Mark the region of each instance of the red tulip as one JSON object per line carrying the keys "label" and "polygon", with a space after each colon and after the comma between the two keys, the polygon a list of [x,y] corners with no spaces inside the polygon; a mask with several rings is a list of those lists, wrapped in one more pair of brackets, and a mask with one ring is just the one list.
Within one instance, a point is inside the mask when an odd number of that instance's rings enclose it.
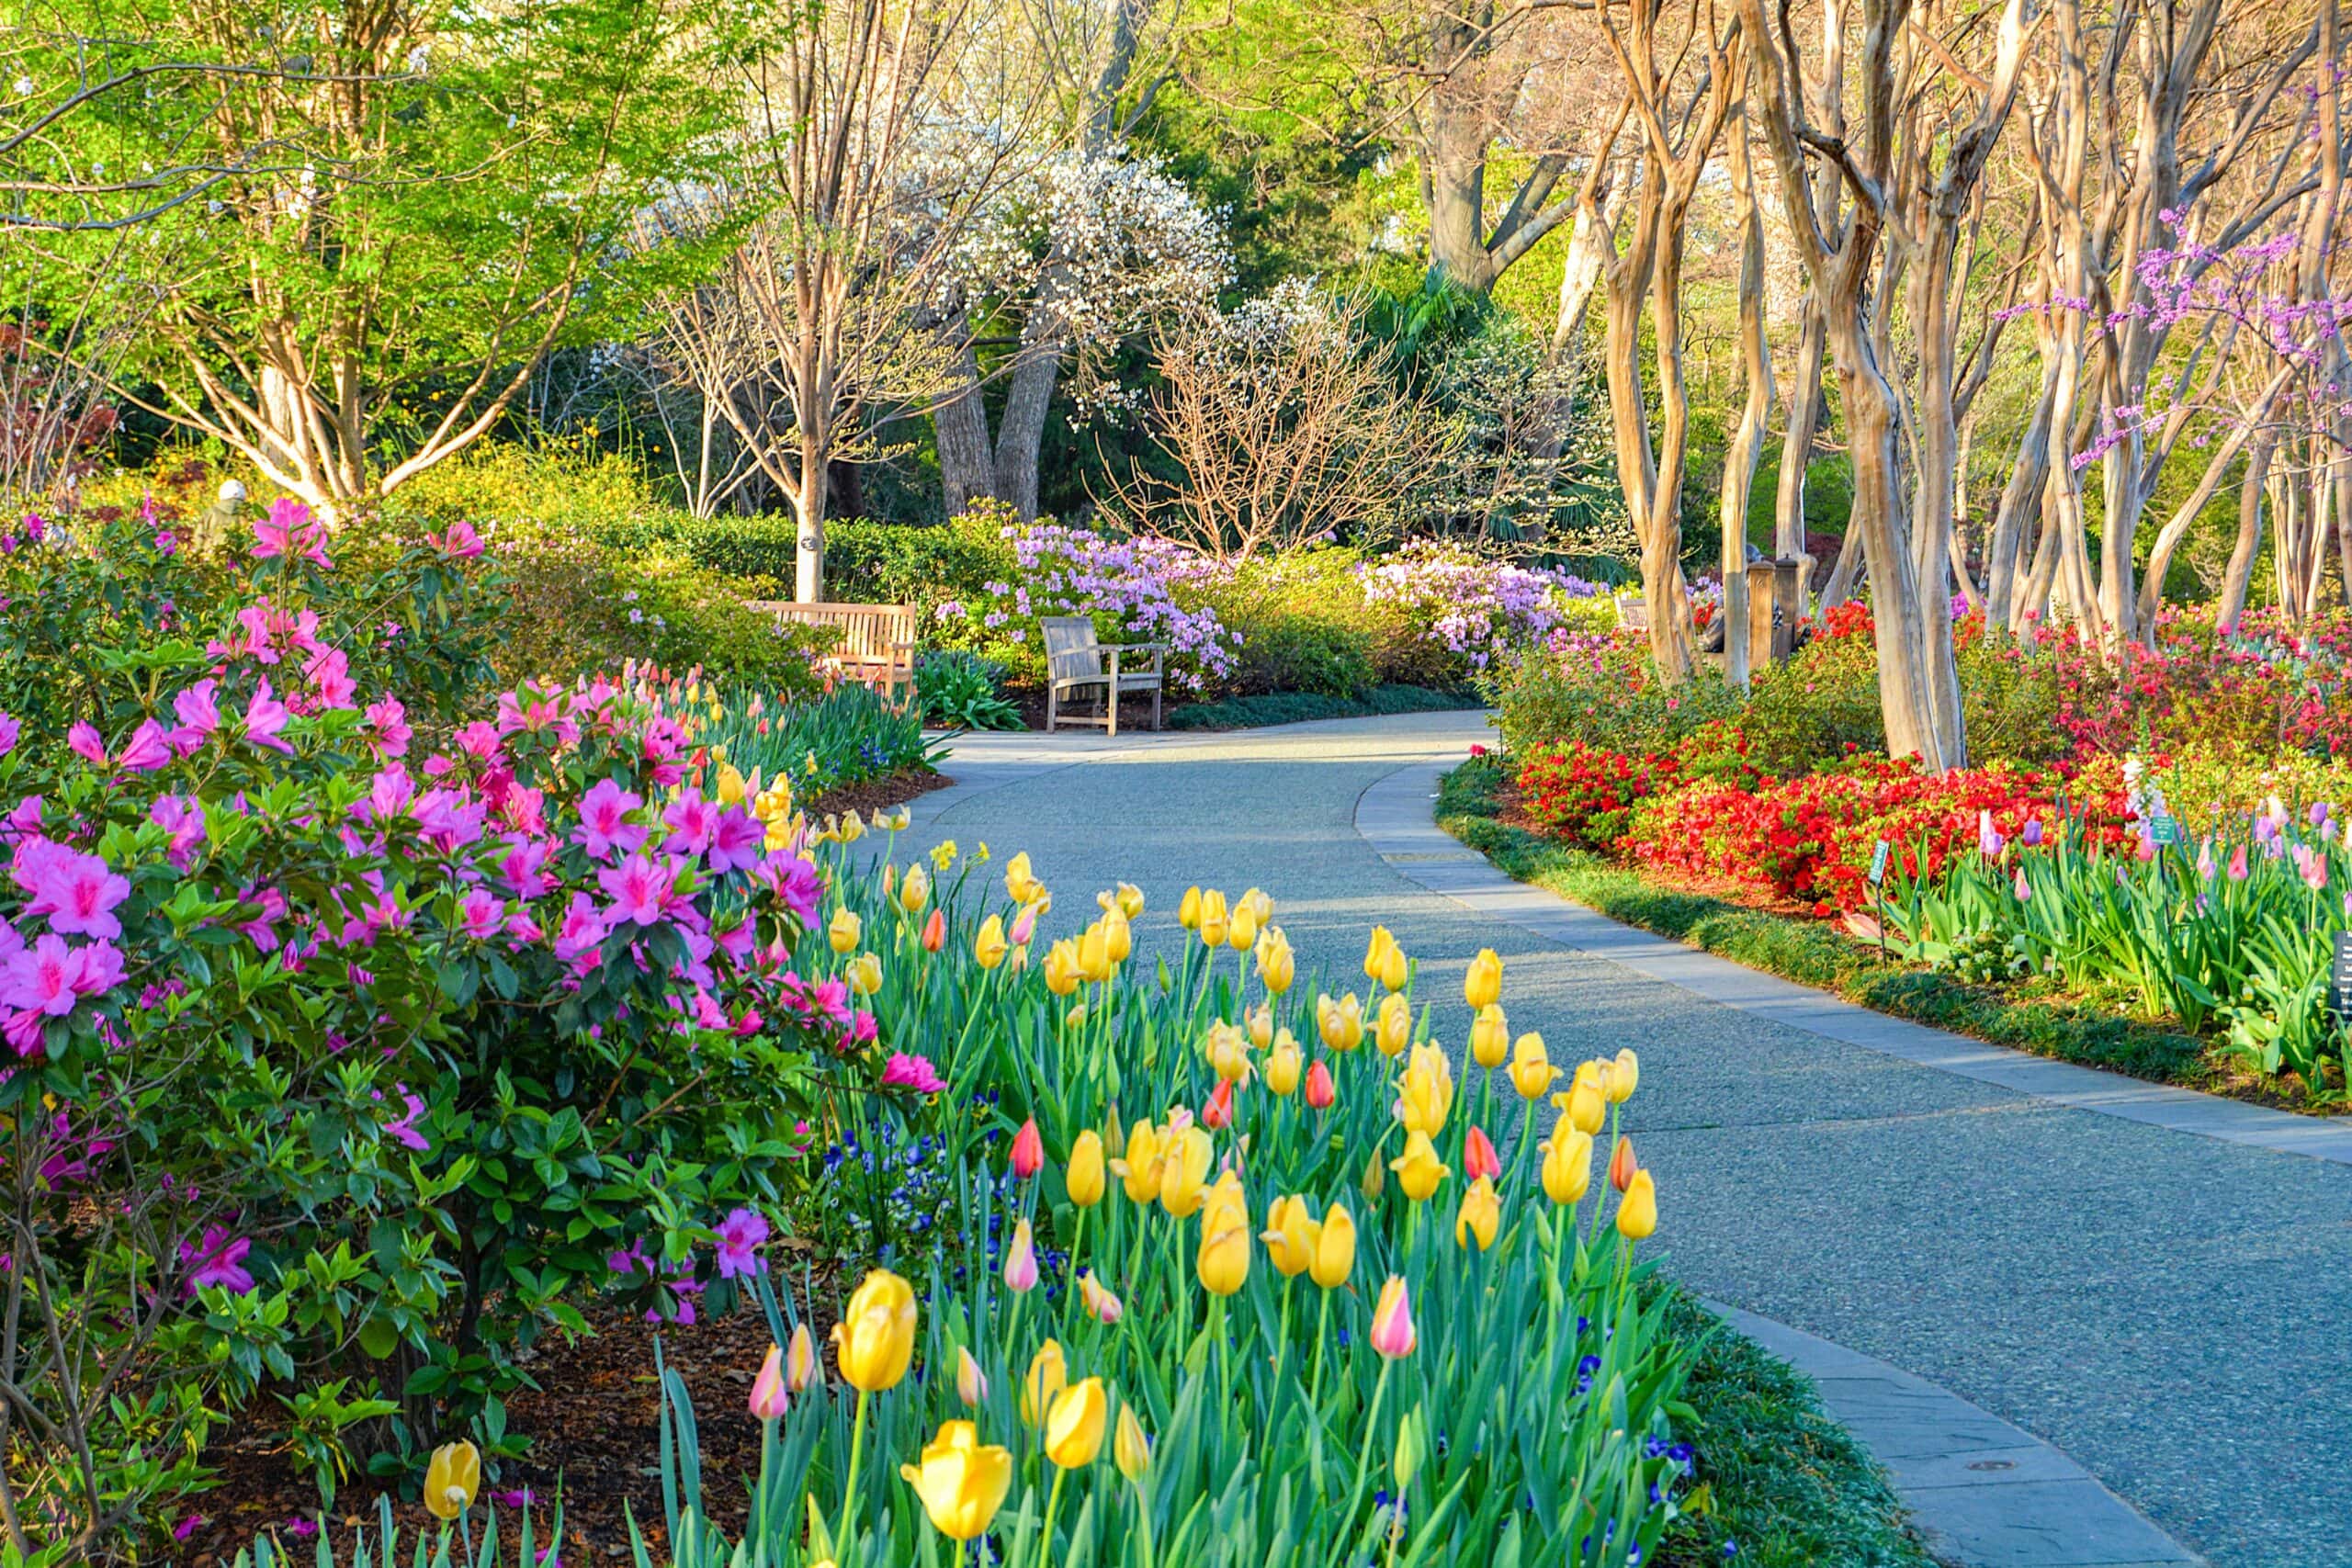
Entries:
{"label": "red tulip", "polygon": [[934,907],[923,929],[921,939],[922,947],[926,952],[935,953],[943,950],[945,935],[945,926],[943,910]]}
{"label": "red tulip", "polygon": [[1306,1077],[1304,1093],[1306,1103],[1318,1111],[1329,1108],[1336,1101],[1336,1089],[1327,1065],[1319,1060],[1311,1065]]}
{"label": "red tulip", "polygon": [[1223,1130],[1230,1125],[1233,1115],[1233,1080],[1221,1080],[1204,1105],[1200,1120],[1204,1125],[1212,1130]]}
{"label": "red tulip", "polygon": [[1012,1145],[1011,1158],[1012,1170],[1016,1177],[1025,1179],[1035,1176],[1041,1169],[1044,1160],[1041,1134],[1034,1117],[1026,1121],[1018,1132]]}
{"label": "red tulip", "polygon": [[1621,1193],[1626,1191],[1639,1168],[1630,1138],[1621,1137],[1617,1140],[1609,1168],[1611,1185]]}
{"label": "red tulip", "polygon": [[1487,1135],[1480,1129],[1472,1125],[1465,1135],[1464,1154],[1464,1171],[1466,1179],[1474,1181],[1481,1178],[1499,1178],[1502,1168],[1497,1153]]}

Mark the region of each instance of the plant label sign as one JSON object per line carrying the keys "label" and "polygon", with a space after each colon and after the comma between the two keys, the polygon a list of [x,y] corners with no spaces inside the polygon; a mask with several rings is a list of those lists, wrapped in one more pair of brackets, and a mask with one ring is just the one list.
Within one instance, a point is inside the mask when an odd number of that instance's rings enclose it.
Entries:
{"label": "plant label sign", "polygon": [[2339,1021],[2352,1021],[2352,931],[2339,931],[2335,933],[2332,967],[2331,1005]]}
{"label": "plant label sign", "polygon": [[2154,818],[2150,825],[2153,842],[2159,846],[2177,846],[2182,842],[2181,826],[2177,818],[2168,816]]}
{"label": "plant label sign", "polygon": [[1868,879],[1872,886],[1883,885],[1889,863],[1891,846],[1889,841],[1883,839],[1877,840]]}

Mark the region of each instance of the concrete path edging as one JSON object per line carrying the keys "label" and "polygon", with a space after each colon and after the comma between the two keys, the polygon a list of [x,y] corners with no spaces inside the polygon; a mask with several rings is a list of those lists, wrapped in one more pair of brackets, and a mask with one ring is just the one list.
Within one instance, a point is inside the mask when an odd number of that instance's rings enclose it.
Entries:
{"label": "concrete path edging", "polygon": [[[1619,923],[1508,876],[1433,823],[1430,803],[1446,761],[1409,765],[1385,776],[1359,796],[1354,824],[1370,847],[1398,874],[1476,911],[1721,1003],[1831,1038],[2081,1109],[2231,1142],[2352,1163],[2352,1130],[2030,1055],[1898,1021]],[[1712,1301],[1705,1304],[1736,1331],[1802,1371],[1815,1383],[1826,1410],[1879,1459],[1934,1556],[1956,1568],[2178,1568],[2205,1561],[2154,1524],[2059,1449],[1940,1386],[1892,1365],[1740,1308]]]}

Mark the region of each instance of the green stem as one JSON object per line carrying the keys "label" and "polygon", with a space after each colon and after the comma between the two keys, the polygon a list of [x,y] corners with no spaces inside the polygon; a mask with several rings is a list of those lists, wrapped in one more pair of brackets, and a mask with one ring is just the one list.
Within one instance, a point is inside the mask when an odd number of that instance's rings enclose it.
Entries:
{"label": "green stem", "polygon": [[1340,1554],[1346,1551],[1346,1529],[1353,1521],[1356,1509],[1362,1499],[1372,1446],[1376,1439],[1378,1419],[1387,1382],[1394,1362],[1383,1356],[1374,1393],[1367,1413],[1364,1440],[1359,1453],[1359,1460],[1348,1503],[1341,1515]]}
{"label": "green stem", "polygon": [[860,1462],[870,1393],[861,1387],[854,1409],[852,1446],[847,1467],[843,1501],[835,1529],[836,1547],[841,1555],[847,1556],[845,1547],[852,1514],[856,1479]]}
{"label": "green stem", "polygon": [[1154,1568],[1154,1548],[1151,1526],[1151,1508],[1143,1481],[1139,1480],[1135,1483],[1137,1507],[1137,1519],[1143,1554],[1143,1568]]}
{"label": "green stem", "polygon": [[1326,1342],[1329,1338],[1332,1290],[1322,1290],[1312,1374],[1310,1383],[1310,1415],[1319,1408],[1319,1391],[1322,1376]]}
{"label": "green stem", "polygon": [[1051,1560],[1055,1524],[1060,1497],[1069,1472],[1057,1465],[1054,1483],[1051,1488],[1036,1559],[1036,1568],[1044,1568]]}

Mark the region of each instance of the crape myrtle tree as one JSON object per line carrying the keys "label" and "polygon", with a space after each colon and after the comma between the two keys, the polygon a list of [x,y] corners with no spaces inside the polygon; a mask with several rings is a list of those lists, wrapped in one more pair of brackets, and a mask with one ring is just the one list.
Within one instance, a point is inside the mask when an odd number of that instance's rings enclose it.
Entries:
{"label": "crape myrtle tree", "polygon": [[[62,0],[39,16],[9,65],[39,110],[0,134],[18,220],[89,243],[79,254],[96,288],[134,273],[144,330],[116,376],[122,400],[226,446],[331,522],[368,507],[493,429],[551,346],[593,337],[676,258],[627,244],[635,212],[669,182],[691,175],[692,150],[709,126],[669,8],[656,0],[559,0],[484,8],[437,0]],[[143,232],[128,254],[107,236],[134,225]]]}

